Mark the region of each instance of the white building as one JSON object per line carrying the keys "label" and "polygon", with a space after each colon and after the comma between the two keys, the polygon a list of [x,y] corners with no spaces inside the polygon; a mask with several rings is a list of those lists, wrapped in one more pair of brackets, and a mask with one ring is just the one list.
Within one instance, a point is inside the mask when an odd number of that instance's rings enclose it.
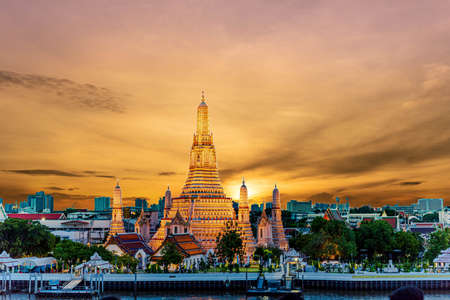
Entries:
{"label": "white building", "polygon": [[422,199],[418,199],[417,205],[417,209],[423,213],[425,212],[429,212],[438,211],[443,209],[443,199],[441,198],[420,198]]}
{"label": "white building", "polygon": [[8,216],[4,208],[3,203],[0,203],[0,222],[4,222],[8,217]]}
{"label": "white building", "polygon": [[435,267],[443,270],[447,270],[450,269],[450,248],[447,249],[442,251],[440,255],[436,258],[433,260]]}
{"label": "white building", "polygon": [[111,220],[70,220],[65,219],[61,220],[40,220],[39,222],[43,225],[48,226],[52,234],[58,236],[62,239],[69,239],[76,242],[95,244],[100,244],[104,243],[109,231],[110,225]]}
{"label": "white building", "polygon": [[449,227],[450,225],[450,211],[448,209],[444,209],[440,211],[439,210],[438,216],[439,214],[439,223],[443,224],[444,228]]}

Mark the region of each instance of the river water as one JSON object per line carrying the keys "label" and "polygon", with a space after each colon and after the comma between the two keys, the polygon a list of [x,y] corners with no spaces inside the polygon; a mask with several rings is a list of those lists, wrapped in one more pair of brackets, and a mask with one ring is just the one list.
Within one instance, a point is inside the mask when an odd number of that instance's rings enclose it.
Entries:
{"label": "river water", "polygon": [[[170,293],[139,293],[136,298],[130,293],[120,292],[122,293],[105,293],[104,296],[113,295],[118,297],[123,300],[131,300],[135,299],[144,300],[178,300],[176,299],[186,300],[258,300],[262,299],[267,300],[275,299],[276,298],[262,297],[247,297],[242,294],[216,294],[201,292],[188,292],[178,293],[174,292]],[[307,290],[304,294],[305,300],[323,300],[327,299],[348,300],[384,300],[389,299],[389,292],[370,291],[366,292],[334,291],[327,291]],[[425,291],[425,300],[435,300],[450,299],[450,291]],[[26,294],[11,294],[13,295],[0,296],[0,299],[21,300],[27,300],[25,299],[35,300],[34,296],[29,296]]]}

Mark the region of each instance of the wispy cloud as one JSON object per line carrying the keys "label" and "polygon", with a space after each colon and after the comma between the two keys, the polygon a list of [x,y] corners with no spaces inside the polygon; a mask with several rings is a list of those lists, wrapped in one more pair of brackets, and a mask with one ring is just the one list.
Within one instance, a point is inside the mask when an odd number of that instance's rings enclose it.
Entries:
{"label": "wispy cloud", "polygon": [[49,187],[44,188],[46,189],[56,191],[62,191],[66,189],[64,188],[63,188],[55,186],[51,186]]}
{"label": "wispy cloud", "polygon": [[176,172],[170,171],[166,171],[162,172],[159,172],[158,175],[161,176],[173,176],[177,174]]}
{"label": "wispy cloud", "polygon": [[404,182],[400,182],[399,185],[407,186],[411,186],[418,185],[422,184],[424,182],[418,181],[406,181]]}
{"label": "wispy cloud", "polygon": [[77,174],[75,173],[58,170],[46,169],[48,170],[42,169],[23,169],[21,170],[3,170],[4,172],[20,174],[35,176],[52,176],[73,177],[83,177],[83,175]]}
{"label": "wispy cloud", "polygon": [[25,74],[0,70],[0,88],[20,88],[36,92],[37,91],[43,92],[57,97],[59,104],[82,107],[81,108],[105,111],[109,111],[119,113],[124,111],[123,97],[109,89],[91,84],[82,84],[68,79],[64,79],[34,74]]}

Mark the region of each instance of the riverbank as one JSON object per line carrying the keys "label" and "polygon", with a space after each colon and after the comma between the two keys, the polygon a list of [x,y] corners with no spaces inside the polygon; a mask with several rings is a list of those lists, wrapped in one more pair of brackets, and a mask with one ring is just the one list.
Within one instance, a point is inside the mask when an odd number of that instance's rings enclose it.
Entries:
{"label": "riverbank", "polygon": [[[121,290],[138,291],[183,290],[244,290],[256,281],[258,274],[254,273],[167,273],[157,274],[139,273],[137,274],[104,274],[100,277],[93,274],[84,274],[80,284],[89,287],[101,287],[103,291],[117,291]],[[315,272],[299,273],[299,277],[295,281],[295,285],[307,289],[364,290],[392,290],[401,286],[413,285],[425,290],[448,290],[450,286],[450,273],[398,273],[392,274],[380,273],[350,274]],[[36,275],[32,274],[15,273],[11,275],[11,283],[6,284],[7,290],[34,291],[35,287],[39,287],[55,280],[62,282],[70,281],[75,278],[72,274],[64,273],[45,273]],[[267,280],[281,280],[282,274],[278,272],[264,274]]]}

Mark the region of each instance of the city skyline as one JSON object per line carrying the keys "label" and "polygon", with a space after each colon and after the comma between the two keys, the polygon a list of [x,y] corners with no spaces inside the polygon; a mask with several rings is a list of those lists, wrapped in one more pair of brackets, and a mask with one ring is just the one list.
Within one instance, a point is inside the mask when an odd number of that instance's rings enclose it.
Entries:
{"label": "city skyline", "polygon": [[[132,6],[115,1],[104,7],[101,2],[58,3],[54,2],[31,3],[16,1],[2,4],[6,9],[0,11],[0,41],[4,48],[0,62],[1,125],[0,137],[4,142],[0,150],[0,197],[9,202],[26,200],[26,195],[42,190],[53,195],[56,209],[73,206],[93,208],[95,196],[111,196],[115,177],[120,178],[124,198],[146,197],[154,204],[170,185],[174,194],[179,195],[186,176],[187,160],[195,126],[195,109],[204,88],[209,106],[220,174],[227,195],[237,200],[243,175],[246,180],[250,199],[269,202],[274,184],[279,185],[283,208],[290,199],[332,202],[336,196],[349,197],[352,206],[415,203],[419,197],[449,199],[448,174],[450,167],[449,109],[450,47],[446,42],[450,33],[450,22],[447,17],[448,3],[436,2],[431,5],[410,1],[408,5],[382,1],[372,6],[350,2],[345,11],[331,3],[301,4],[290,2],[275,6],[248,1],[243,4],[201,2],[197,5],[176,2],[156,3],[135,2]],[[246,14],[257,7],[258,13]]]}

